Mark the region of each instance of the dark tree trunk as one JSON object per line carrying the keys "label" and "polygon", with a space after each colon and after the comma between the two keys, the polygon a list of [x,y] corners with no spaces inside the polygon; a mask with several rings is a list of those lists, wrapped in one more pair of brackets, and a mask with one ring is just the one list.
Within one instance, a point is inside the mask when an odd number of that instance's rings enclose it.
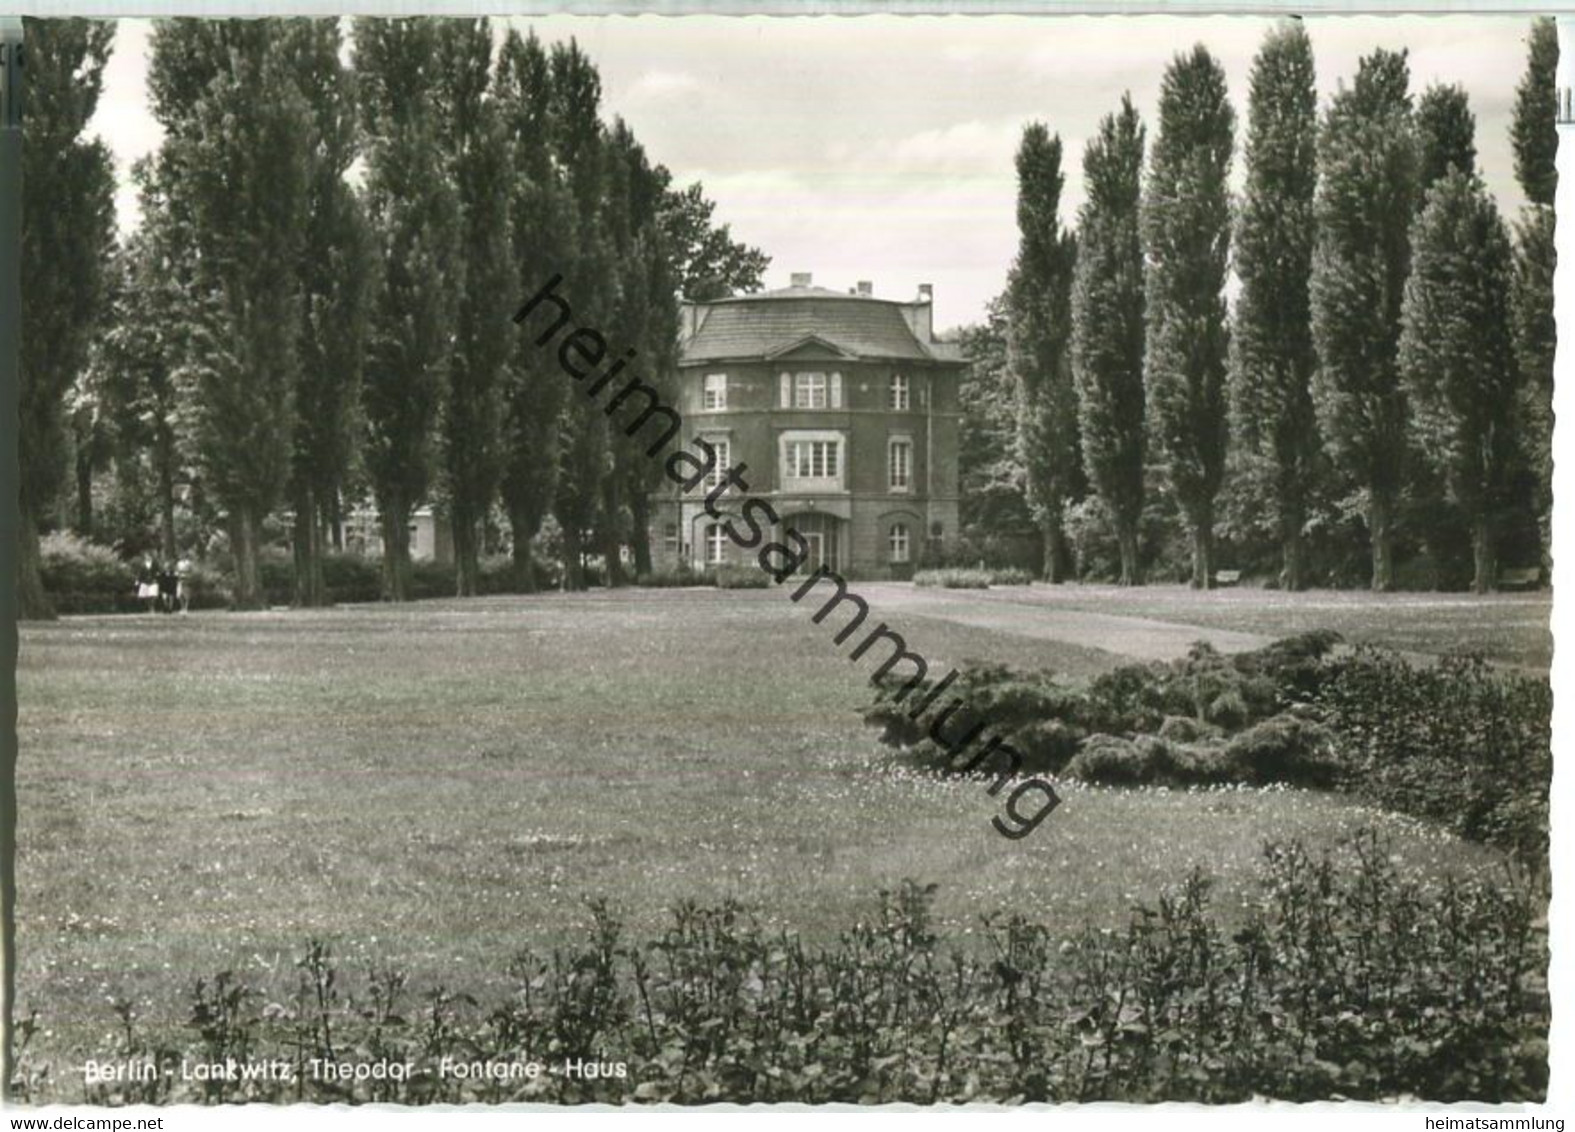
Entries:
{"label": "dark tree trunk", "polygon": [[77,447],[75,457],[76,509],[74,530],[83,537],[91,540],[93,529],[93,455],[90,442],[80,442]]}
{"label": "dark tree trunk", "polygon": [[380,505],[380,520],[383,536],[383,597],[385,601],[401,602],[409,600],[411,568],[409,547],[408,508],[401,500],[381,500]]}
{"label": "dark tree trunk", "polygon": [[1372,591],[1387,592],[1394,588],[1392,550],[1393,543],[1392,526],[1392,502],[1386,494],[1375,492],[1371,495],[1369,507],[1369,527],[1372,546]]}
{"label": "dark tree trunk", "polygon": [[460,597],[473,597],[479,593],[479,556],[477,523],[467,502],[456,499],[452,506],[451,519],[456,568],[456,595]]}
{"label": "dark tree trunk", "polygon": [[173,561],[178,555],[175,525],[175,496],[174,481],[175,467],[174,440],[172,435],[161,435],[158,441],[158,497],[160,521],[161,551],[166,561]]}
{"label": "dark tree trunk", "polygon": [[1472,539],[1474,566],[1473,592],[1479,594],[1489,593],[1497,589],[1497,560],[1495,531],[1489,515],[1484,511],[1479,511],[1472,519]]}
{"label": "dark tree trunk", "polygon": [[1136,526],[1133,522],[1117,520],[1117,536],[1121,571],[1119,584],[1123,586],[1138,586],[1143,584],[1139,554],[1139,546]]}
{"label": "dark tree trunk", "polygon": [[581,530],[573,524],[563,526],[562,538],[563,546],[563,589],[570,591],[578,591],[586,588],[585,581]]}
{"label": "dark tree trunk", "polygon": [[1303,518],[1299,510],[1292,510],[1283,513],[1281,519],[1282,567],[1280,578],[1282,589],[1293,592],[1300,591],[1306,588],[1304,559]]}
{"label": "dark tree trunk", "polygon": [[650,535],[650,513],[649,498],[644,491],[636,490],[629,502],[633,525],[631,535],[635,574],[637,578],[649,575],[653,569]]}
{"label": "dark tree trunk", "polygon": [[328,536],[328,541],[335,553],[344,553],[344,543],[343,518],[339,490],[335,486],[321,502],[322,510],[322,521]]}
{"label": "dark tree trunk", "polygon": [[532,542],[540,525],[530,508],[511,503],[508,508],[512,542],[511,552],[516,588],[521,592],[532,593],[539,589]]}
{"label": "dark tree trunk", "polygon": [[1043,555],[1042,576],[1045,581],[1054,584],[1059,584],[1065,581],[1071,572],[1068,567],[1069,551],[1063,528],[1058,516],[1047,519],[1042,525],[1042,551]]}
{"label": "dark tree trunk", "polygon": [[1212,589],[1214,584],[1213,542],[1212,513],[1204,513],[1195,518],[1191,525],[1192,555],[1192,567],[1191,588],[1205,590]]}
{"label": "dark tree trunk", "polygon": [[316,495],[309,486],[297,492],[292,545],[293,554],[295,589],[294,601],[296,606],[310,608],[326,606],[329,602],[322,561],[322,543]]}
{"label": "dark tree trunk", "polygon": [[619,531],[622,509],[621,489],[616,475],[610,475],[606,478],[603,496],[603,508],[598,532],[604,561],[605,583],[609,588],[621,587],[626,584],[621,558],[622,544]]}
{"label": "dark tree trunk", "polygon": [[19,526],[17,545],[17,588],[18,616],[20,620],[52,620],[57,616],[53,604],[44,588],[41,575],[41,552],[36,520],[30,502],[24,497],[20,503]]}
{"label": "dark tree trunk", "polygon": [[260,578],[257,520],[250,506],[245,505],[236,508],[231,514],[230,529],[236,581],[235,607],[242,610],[253,610],[266,608],[266,598]]}

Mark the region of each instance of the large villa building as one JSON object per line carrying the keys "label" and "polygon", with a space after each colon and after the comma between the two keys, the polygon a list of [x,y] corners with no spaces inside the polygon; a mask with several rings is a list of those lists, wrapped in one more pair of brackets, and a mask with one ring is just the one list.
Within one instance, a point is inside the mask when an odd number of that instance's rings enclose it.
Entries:
{"label": "large villa building", "polygon": [[[716,447],[718,470],[745,463],[750,497],[767,500],[783,524],[803,534],[817,563],[863,577],[908,576],[920,560],[956,536],[958,517],[958,385],[962,363],[958,345],[935,339],[931,288],[924,284],[913,302],[876,299],[868,282],[847,293],[813,286],[805,273],[785,289],[683,306],[676,408],[684,418],[684,442],[698,436]],[[652,502],[652,549],[658,567],[753,563],[755,552],[742,550],[725,535],[722,524],[740,505],[723,496],[721,523],[705,512],[705,496],[720,480],[720,474],[687,494],[666,490]]]}

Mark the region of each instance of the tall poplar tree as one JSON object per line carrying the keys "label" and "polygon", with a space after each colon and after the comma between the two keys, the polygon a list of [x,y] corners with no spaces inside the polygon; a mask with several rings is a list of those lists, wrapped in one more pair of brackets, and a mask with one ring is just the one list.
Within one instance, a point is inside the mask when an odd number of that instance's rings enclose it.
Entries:
{"label": "tall poplar tree", "polygon": [[1232,155],[1234,122],[1223,69],[1202,44],[1176,58],[1166,71],[1161,92],[1158,129],[1142,213],[1148,257],[1146,315],[1147,323],[1146,394],[1153,435],[1167,481],[1187,519],[1193,546],[1192,586],[1205,589],[1213,585],[1213,534],[1215,501],[1223,476],[1228,432],[1225,383],[1228,347],[1224,291],[1230,244],[1230,203],[1227,183]]}
{"label": "tall poplar tree", "polygon": [[63,399],[87,361],[97,315],[106,292],[106,270],[113,244],[113,164],[106,145],[83,136],[98,104],[114,34],[112,23],[73,19],[29,20],[26,27],[27,93],[22,161],[21,256],[27,267],[26,285],[22,288],[20,378],[18,406],[19,450],[18,613],[22,619],[49,618],[55,614],[40,577],[39,523],[61,485],[66,467]]}
{"label": "tall poplar tree", "polygon": [[1315,207],[1317,235],[1311,284],[1314,340],[1320,361],[1313,388],[1320,429],[1334,457],[1363,494],[1372,551],[1372,588],[1383,591],[1393,588],[1393,523],[1403,480],[1408,416],[1397,366],[1401,306],[1410,260],[1409,226],[1415,211],[1417,173],[1406,53],[1379,50],[1361,60],[1354,86],[1337,92],[1325,116],[1319,142],[1320,177]]}
{"label": "tall poplar tree", "polygon": [[1019,249],[1007,283],[1008,364],[1016,382],[1019,416],[1018,440],[1027,480],[1028,500],[1043,538],[1043,577],[1049,582],[1062,582],[1070,568],[1061,509],[1072,496],[1077,472],[1076,407],[1069,354],[1071,289],[1076,253],[1073,236],[1061,226],[1058,213],[1063,184],[1061,141],[1037,121],[1025,127],[1017,156]]}
{"label": "tall poplar tree", "polygon": [[[562,181],[554,161],[550,64],[547,53],[533,32],[525,38],[510,29],[499,52],[497,81],[498,105],[510,157],[510,247],[516,275],[513,284],[520,298],[536,293],[554,274],[570,272],[571,239],[575,225],[574,200]],[[502,496],[510,527],[515,583],[524,590],[535,590],[538,582],[532,547],[557,496],[562,420],[569,386],[554,357],[523,332],[516,335],[504,387]]]}
{"label": "tall poplar tree", "polygon": [[1426,90],[1417,102],[1415,117],[1417,156],[1416,202],[1418,211],[1425,207],[1427,193],[1433,185],[1454,169],[1471,175],[1476,172],[1475,117],[1470,108],[1466,92],[1458,85],[1433,85]]}
{"label": "tall poplar tree", "polygon": [[1083,171],[1087,200],[1079,215],[1079,241],[1072,301],[1071,359],[1078,405],[1082,457],[1088,478],[1111,514],[1118,540],[1122,585],[1142,584],[1138,531],[1144,500],[1145,410],[1144,374],[1145,292],[1141,221],[1141,185],[1145,131],[1129,96],[1124,96],[1119,113],[1102,118],[1098,134],[1085,149]]}
{"label": "tall poplar tree", "polygon": [[[603,215],[608,177],[608,161],[603,128],[599,117],[601,86],[596,68],[575,42],[553,45],[549,57],[551,75],[549,119],[554,158],[565,172],[568,191],[574,205],[569,244],[574,257],[563,266],[565,295],[580,325],[610,328],[617,295],[617,273]],[[553,510],[562,532],[565,588],[582,590],[588,583],[584,569],[585,539],[603,520],[603,480],[612,472],[607,419],[599,400],[571,388],[561,421],[558,480]],[[606,562],[609,574],[617,569],[617,562]]]}
{"label": "tall poplar tree", "polygon": [[1246,153],[1247,178],[1235,240],[1236,271],[1240,284],[1233,331],[1230,391],[1234,433],[1249,473],[1261,475],[1274,508],[1281,550],[1281,585],[1296,591],[1305,586],[1303,529],[1307,516],[1309,486],[1318,449],[1311,383],[1317,360],[1312,341],[1309,288],[1314,239],[1313,215],[1317,176],[1316,157],[1317,117],[1314,61],[1309,37],[1299,21],[1271,30],[1256,58],[1250,81]]}
{"label": "tall poplar tree", "polygon": [[235,570],[235,605],[255,609],[265,602],[258,565],[262,523],[281,498],[290,469],[296,393],[300,375],[300,263],[305,247],[312,128],[309,111],[292,72],[291,38],[283,20],[230,21],[190,41],[165,24],[155,35],[155,54],[162,35],[175,53],[192,44],[205,53],[212,73],[166,139],[179,173],[178,192],[188,203],[195,268],[190,347],[183,367],[196,403],[197,446],[205,485],[225,513]]}
{"label": "tall poplar tree", "polygon": [[506,135],[491,88],[491,29],[488,20],[442,19],[438,25],[439,66],[436,98],[445,172],[457,189],[459,240],[454,270],[455,336],[441,439],[448,507],[452,526],[459,597],[478,593],[480,537],[503,470],[501,424],[508,362],[518,336],[507,312],[519,302],[513,290],[515,269],[509,261],[509,158]]}
{"label": "tall poplar tree", "polygon": [[322,571],[329,523],[339,514],[339,498],[356,446],[371,281],[374,276],[370,235],[362,205],[345,176],[358,153],[353,74],[341,60],[342,40],[338,20],[293,20],[289,40],[297,82],[306,101],[312,133],[306,209],[306,249],[300,265],[302,292],[299,376],[295,395],[296,413],[289,493],[294,512],[293,547],[296,605],[317,607],[330,601]]}
{"label": "tall poplar tree", "polygon": [[378,273],[371,306],[363,395],[367,431],[365,459],[380,512],[383,541],[384,598],[403,602],[410,596],[409,520],[414,510],[426,500],[432,484],[437,421],[447,382],[454,329],[455,249],[460,233],[459,207],[443,161],[432,93],[440,82],[437,30],[432,19],[360,18],[354,24],[355,64],[360,86],[359,110],[366,143],[365,193]]}
{"label": "tall poplar tree", "polygon": [[1543,17],[1533,22],[1529,36],[1527,66],[1517,91],[1512,128],[1516,174],[1528,201],[1517,222],[1512,314],[1518,364],[1521,372],[1520,435],[1526,457],[1537,478],[1537,508],[1545,562],[1551,556],[1553,395],[1556,330],[1554,311],[1556,155],[1558,146],[1556,72],[1558,49],[1555,23]]}
{"label": "tall poplar tree", "polygon": [[1496,587],[1497,514],[1505,502],[1507,480],[1513,454],[1514,400],[1518,383],[1510,329],[1511,248],[1508,234],[1482,181],[1472,173],[1454,168],[1437,181],[1413,229],[1411,270],[1405,290],[1399,359],[1419,440],[1417,447],[1435,466],[1471,525],[1474,566],[1473,589],[1480,594]]}

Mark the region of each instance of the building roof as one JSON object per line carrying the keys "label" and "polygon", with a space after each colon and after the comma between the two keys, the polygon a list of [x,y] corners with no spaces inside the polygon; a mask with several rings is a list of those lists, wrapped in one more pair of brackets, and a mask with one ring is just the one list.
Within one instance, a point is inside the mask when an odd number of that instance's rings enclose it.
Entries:
{"label": "building roof", "polygon": [[694,305],[692,330],[681,343],[680,361],[685,364],[726,360],[774,358],[811,342],[853,358],[950,361],[961,360],[957,344],[934,341],[929,334],[929,302],[902,303],[808,286],[791,287]]}

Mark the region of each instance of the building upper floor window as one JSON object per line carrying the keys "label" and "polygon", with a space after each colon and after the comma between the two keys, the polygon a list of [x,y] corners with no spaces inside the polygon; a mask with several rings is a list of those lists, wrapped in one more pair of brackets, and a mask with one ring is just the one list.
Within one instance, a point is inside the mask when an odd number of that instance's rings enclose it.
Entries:
{"label": "building upper floor window", "polygon": [[705,375],[704,380],[702,405],[704,410],[721,410],[727,408],[727,375],[723,373],[714,373]]}
{"label": "building upper floor window", "polygon": [[827,479],[839,477],[840,442],[835,440],[797,440],[788,442],[786,449],[786,471],[789,478],[810,479]]}
{"label": "building upper floor window", "polygon": [[714,463],[703,482],[704,489],[708,491],[722,484],[725,480],[727,470],[731,463],[730,452],[730,438],[722,436],[703,436],[703,440],[710,445],[714,453]]}
{"label": "building upper floor window", "polygon": [[910,407],[910,388],[909,379],[906,375],[894,374],[890,379],[889,402],[890,409],[898,411],[907,411]]}
{"label": "building upper floor window", "polygon": [[908,525],[899,522],[892,525],[889,532],[889,543],[890,561],[894,563],[905,563],[909,561],[910,555],[910,535]]}
{"label": "building upper floor window", "polygon": [[908,491],[911,486],[912,458],[912,441],[906,438],[891,438],[888,447],[888,475],[889,489],[893,491]]}
{"label": "building upper floor window", "polygon": [[843,403],[842,392],[842,376],[840,372],[803,372],[791,374],[785,372],[780,375],[781,391],[781,407],[803,409],[841,408]]}
{"label": "building upper floor window", "polygon": [[711,565],[722,564],[725,560],[726,535],[723,525],[714,523],[707,525],[705,533],[706,563]]}

